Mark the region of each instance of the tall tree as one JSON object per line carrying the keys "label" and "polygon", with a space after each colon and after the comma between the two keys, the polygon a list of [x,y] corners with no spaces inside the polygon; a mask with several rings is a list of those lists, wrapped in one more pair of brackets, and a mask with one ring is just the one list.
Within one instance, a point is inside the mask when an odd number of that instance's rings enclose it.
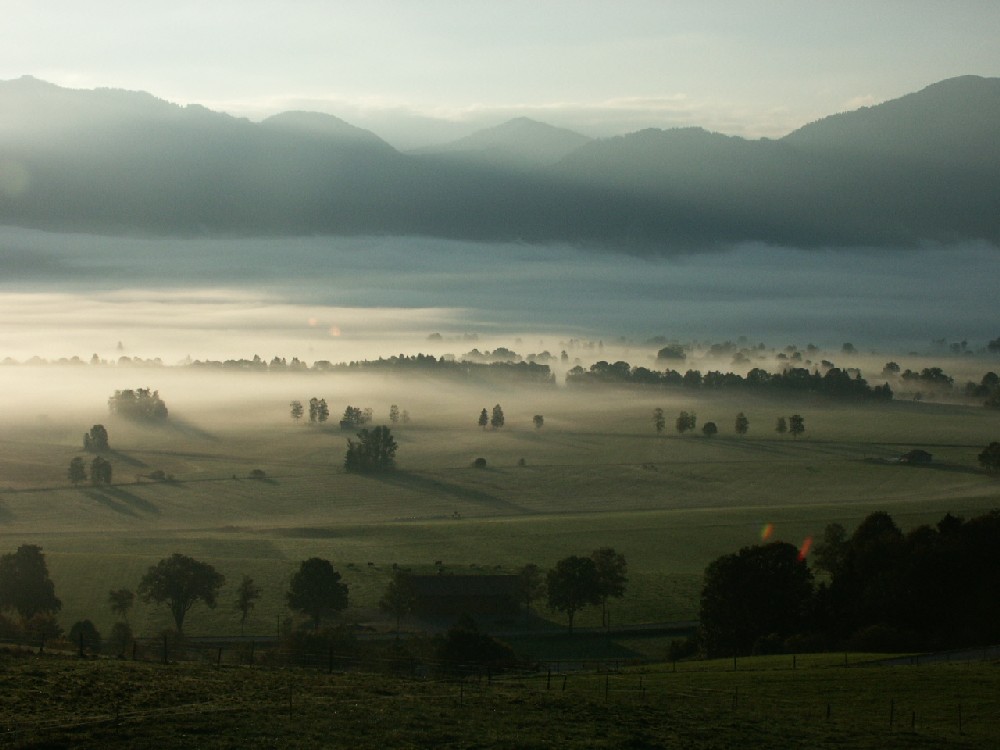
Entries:
{"label": "tall tree", "polygon": [[198,561],[182,554],[175,553],[169,558],[163,559],[149,569],[140,581],[138,592],[144,601],[167,605],[173,617],[178,632],[182,632],[183,624],[186,615],[199,600],[210,608],[215,608],[217,594],[225,579],[212,565]]}
{"label": "tall tree", "polygon": [[344,610],[348,603],[348,588],[341,580],[341,576],[328,560],[313,557],[302,562],[298,570],[292,577],[286,599],[288,606],[309,616],[313,621],[314,629],[318,630],[322,617]]}
{"label": "tall tree", "polygon": [[788,427],[786,418],[782,416],[777,418],[775,430],[778,434],[784,434],[788,431]]}
{"label": "tall tree", "polygon": [[653,410],[653,423],[657,434],[661,434],[665,428],[666,423],[664,411],[662,408],[658,407]]}
{"label": "tall tree", "polygon": [[404,571],[396,569],[389,583],[385,592],[379,602],[379,607],[382,611],[393,615],[395,619],[395,629],[398,638],[401,619],[411,611],[416,600],[416,596],[410,575]]}
{"label": "tall tree", "polygon": [[483,408],[479,416],[478,420],[478,424],[484,431],[489,422],[489,415],[487,409]]}
{"label": "tall tree", "polygon": [[111,463],[100,456],[96,456],[92,461],[90,467],[90,477],[92,485],[111,484],[113,468]]}
{"label": "tall tree", "polygon": [[598,587],[602,612],[602,624],[606,627],[610,626],[607,608],[607,602],[609,598],[620,598],[624,595],[627,582],[627,564],[625,556],[608,547],[603,547],[592,552],[591,557],[595,564],[598,577]]}
{"label": "tall tree", "polygon": [[558,561],[555,567],[547,572],[546,583],[548,604],[551,609],[565,613],[568,619],[568,630],[572,632],[574,618],[576,613],[585,606],[598,604],[601,600],[599,578],[596,564],[592,558],[573,555]]}
{"label": "tall tree", "polygon": [[500,405],[496,404],[493,408],[490,420],[490,424],[493,429],[498,429],[504,426],[505,422],[505,419],[503,411]]}
{"label": "tall tree", "polygon": [[128,614],[134,603],[135,595],[131,590],[123,588],[116,590],[110,590],[108,598],[108,603],[112,612],[120,617],[127,625],[128,621]]}
{"label": "tall tree", "polygon": [[61,610],[61,601],[55,596],[53,583],[49,576],[42,548],[36,545],[22,545],[13,553],[7,553],[0,557],[0,609],[15,610],[26,623],[37,615],[51,615]]}
{"label": "tall tree", "polygon": [[389,416],[390,422],[394,425],[398,423],[400,419],[400,411],[398,405],[392,404],[389,410]]}
{"label": "tall tree", "polygon": [[675,428],[679,433],[683,434],[688,431],[696,429],[696,414],[685,411],[681,411],[675,422]]}
{"label": "tall tree", "polygon": [[250,576],[244,575],[238,588],[235,604],[235,608],[240,612],[241,616],[240,622],[241,628],[241,635],[244,633],[245,623],[253,610],[257,601],[261,595],[261,590]]}
{"label": "tall tree", "polygon": [[1000,442],[992,442],[980,452],[978,456],[978,461],[985,471],[991,474],[995,474],[1000,473]]}
{"label": "tall tree", "polygon": [[804,418],[801,415],[796,414],[789,417],[788,430],[791,435],[796,438],[805,432]]}
{"label": "tall tree", "polygon": [[520,568],[517,573],[518,577],[518,585],[522,600],[525,606],[525,616],[527,620],[530,616],[531,603],[545,594],[545,579],[540,568],[535,563],[528,563]]}
{"label": "tall tree", "polygon": [[293,420],[297,422],[304,416],[304,408],[302,403],[298,400],[294,400],[289,403],[290,411],[290,415]]}
{"label": "tall tree", "polygon": [[536,429],[541,429],[544,424],[544,416],[541,414],[535,414],[533,417],[533,423]]}
{"label": "tall tree", "polygon": [[89,432],[84,434],[83,445],[84,449],[90,451],[106,451],[110,449],[108,433],[104,425],[96,424],[92,426]]}

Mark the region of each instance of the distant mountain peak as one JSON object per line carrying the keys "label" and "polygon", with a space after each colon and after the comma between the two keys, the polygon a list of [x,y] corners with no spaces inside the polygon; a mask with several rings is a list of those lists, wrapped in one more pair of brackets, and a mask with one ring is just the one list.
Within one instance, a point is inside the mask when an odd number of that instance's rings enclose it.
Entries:
{"label": "distant mountain peak", "polygon": [[273,130],[279,130],[300,135],[311,135],[343,141],[355,141],[373,144],[378,143],[390,147],[383,140],[370,131],[352,125],[333,115],[310,111],[294,110],[280,113],[262,121],[260,126]]}
{"label": "distant mountain peak", "polygon": [[590,141],[588,137],[571,130],[555,126],[522,116],[510,119],[498,125],[478,131],[448,144],[430,149],[422,149],[420,153],[452,154],[476,161],[513,166],[547,166],[555,163]]}

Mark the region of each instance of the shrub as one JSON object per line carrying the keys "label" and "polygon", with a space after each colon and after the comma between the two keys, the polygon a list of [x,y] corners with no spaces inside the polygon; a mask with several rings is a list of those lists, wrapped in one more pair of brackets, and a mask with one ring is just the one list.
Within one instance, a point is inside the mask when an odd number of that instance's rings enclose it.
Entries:
{"label": "shrub", "polygon": [[474,460],[473,465],[475,468],[479,468],[481,469],[486,468],[487,464],[486,458],[479,457]]}

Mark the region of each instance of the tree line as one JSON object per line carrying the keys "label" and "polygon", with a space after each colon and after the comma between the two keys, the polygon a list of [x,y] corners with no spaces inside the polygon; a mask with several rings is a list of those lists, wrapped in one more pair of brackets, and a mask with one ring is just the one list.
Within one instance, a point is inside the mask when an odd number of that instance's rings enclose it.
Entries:
{"label": "tree line", "polygon": [[967,520],[947,514],[935,525],[921,525],[905,534],[887,512],[873,512],[851,533],[838,523],[827,526],[808,563],[806,551],[783,541],[751,546],[713,561],[705,571],[701,595],[699,646],[710,657],[764,653],[849,649],[867,651],[937,650],[994,644],[1000,637],[1000,510]]}

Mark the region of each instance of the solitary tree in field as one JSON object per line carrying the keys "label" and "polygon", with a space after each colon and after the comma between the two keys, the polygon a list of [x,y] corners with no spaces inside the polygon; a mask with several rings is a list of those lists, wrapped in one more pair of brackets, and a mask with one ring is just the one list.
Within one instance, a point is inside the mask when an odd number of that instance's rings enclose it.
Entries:
{"label": "solitary tree in field", "polygon": [[380,610],[394,616],[395,620],[395,629],[398,637],[401,619],[411,611],[416,600],[416,595],[409,574],[401,570],[396,570],[384,594],[378,603]]}
{"label": "solitary tree in field", "polygon": [[979,463],[989,474],[996,474],[1000,473],[1000,442],[992,442],[977,455]]}
{"label": "solitary tree in field", "polygon": [[503,411],[500,405],[496,404],[493,408],[490,420],[490,424],[493,429],[497,429],[503,427],[505,423],[505,419]]}
{"label": "solitary tree in field", "polygon": [[787,422],[785,417],[778,417],[776,423],[775,431],[779,434],[784,434],[787,432],[788,428]]}
{"label": "solitary tree in field", "polygon": [[704,424],[702,428],[703,435],[707,437],[712,437],[718,433],[718,429],[717,425],[713,422],[709,421]]}
{"label": "solitary tree in field", "polygon": [[175,553],[169,558],[163,559],[149,569],[140,581],[138,592],[144,601],[167,605],[173,617],[178,632],[182,632],[183,624],[187,613],[200,600],[210,608],[215,608],[217,594],[225,580],[224,576],[216,571],[214,567],[179,553]]}
{"label": "solitary tree in field", "polygon": [[676,431],[682,434],[690,430],[694,430],[696,425],[696,415],[685,411],[681,411],[675,422]]}
{"label": "solitary tree in field", "polygon": [[747,434],[749,427],[749,420],[742,411],[736,416],[735,425],[735,430],[738,435],[743,435]]}
{"label": "solitary tree in field", "polygon": [[341,580],[341,576],[333,567],[329,561],[314,557],[302,562],[298,570],[292,577],[286,599],[290,608],[308,615],[313,621],[314,629],[318,630],[321,619],[325,616],[346,609],[348,602],[348,588]]}
{"label": "solitary tree in field", "polygon": [[665,423],[666,425],[664,410],[658,406],[653,412],[653,423],[656,430],[657,434],[661,434],[665,428]]}
{"label": "solitary tree in field", "polygon": [[102,645],[102,639],[100,634],[96,627],[90,619],[75,622],[71,627],[68,637],[71,643],[78,647],[81,657],[86,652],[93,654],[100,653]]}
{"label": "solitary tree in field", "polygon": [[293,400],[290,404],[290,415],[293,420],[297,422],[304,416],[304,408],[302,403],[297,400]]}
{"label": "solitary tree in field", "polygon": [[801,415],[796,414],[789,417],[788,430],[791,435],[796,438],[805,432],[804,418]]}
{"label": "solitary tree in field", "polygon": [[536,429],[541,429],[544,424],[544,416],[540,414],[533,415],[533,423]]}
{"label": "solitary tree in field", "polygon": [[61,609],[61,601],[55,596],[53,583],[49,577],[44,555],[40,546],[33,545],[21,545],[16,552],[0,555],[0,610],[15,610],[25,623],[38,615],[52,615]]}
{"label": "solitary tree in field", "polygon": [[108,602],[109,606],[113,613],[117,615],[127,624],[128,622],[128,613],[134,604],[135,594],[129,589],[122,588],[117,590],[111,590],[109,593]]}
{"label": "solitary tree in field", "polygon": [[398,446],[388,427],[383,425],[370,430],[366,428],[357,433],[358,442],[349,439],[344,466],[347,471],[357,473],[376,473],[390,470],[394,467],[395,457]]}
{"label": "solitary tree in field", "polygon": [[235,603],[235,608],[240,612],[241,616],[240,622],[241,628],[241,636],[244,632],[245,624],[255,606],[256,602],[261,597],[261,590],[250,576],[244,575],[237,591],[237,597]]}
{"label": "solitary tree in field", "polygon": [[565,613],[568,619],[568,629],[571,633],[576,612],[586,606],[599,604],[601,600],[599,576],[596,564],[593,559],[574,555],[558,561],[555,567],[547,573],[546,582],[548,604],[551,609]]}
{"label": "solitary tree in field", "polygon": [[87,477],[86,470],[83,458],[79,457],[75,457],[71,460],[68,472],[68,478],[74,486],[78,485],[80,482],[85,481]]}
{"label": "solitary tree in field", "polygon": [[398,405],[392,404],[389,410],[389,418],[391,423],[395,425],[399,422],[400,418],[400,411]]}
{"label": "solitary tree in field", "polygon": [[90,476],[92,485],[111,484],[113,470],[112,465],[109,461],[97,455],[92,461],[90,467]]}
{"label": "solitary tree in field", "polygon": [[489,415],[487,409],[483,408],[479,416],[478,420],[478,424],[484,431],[489,422]]}

